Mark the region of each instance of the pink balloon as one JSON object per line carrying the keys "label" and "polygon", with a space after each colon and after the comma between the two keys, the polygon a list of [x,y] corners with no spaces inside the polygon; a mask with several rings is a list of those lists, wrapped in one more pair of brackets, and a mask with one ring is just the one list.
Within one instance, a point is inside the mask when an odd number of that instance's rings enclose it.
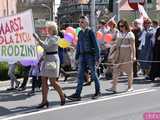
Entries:
{"label": "pink balloon", "polygon": [[99,31],[97,31],[96,34],[96,38],[99,40],[103,40],[103,33]]}
{"label": "pink balloon", "polygon": [[73,46],[76,46],[78,41],[78,37],[76,36],[72,42]]}
{"label": "pink balloon", "polygon": [[104,39],[107,43],[110,43],[112,40],[112,35],[110,34],[105,34]]}
{"label": "pink balloon", "polygon": [[66,29],[66,33],[67,32],[74,34],[76,32],[74,28],[72,27],[67,27]]}

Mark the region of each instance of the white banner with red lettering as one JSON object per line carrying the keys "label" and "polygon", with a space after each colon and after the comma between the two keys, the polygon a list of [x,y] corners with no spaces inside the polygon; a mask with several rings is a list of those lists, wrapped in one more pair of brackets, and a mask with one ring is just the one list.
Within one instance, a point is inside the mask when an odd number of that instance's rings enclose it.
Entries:
{"label": "white banner with red lettering", "polygon": [[4,17],[0,18],[0,61],[14,62],[26,60],[37,60],[37,54],[36,43],[34,37],[31,35],[35,32],[33,22],[32,10],[27,10],[27,11],[11,16]]}

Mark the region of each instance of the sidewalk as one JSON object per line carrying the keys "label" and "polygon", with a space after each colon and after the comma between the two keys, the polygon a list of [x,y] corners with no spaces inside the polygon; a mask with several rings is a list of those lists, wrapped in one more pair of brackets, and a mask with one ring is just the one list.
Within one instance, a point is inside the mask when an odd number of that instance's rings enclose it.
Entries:
{"label": "sidewalk", "polygon": [[[0,81],[0,90],[3,90],[9,87],[10,87],[10,80],[5,80],[7,81]],[[18,81],[22,82],[22,78],[20,78],[16,80],[18,80]]]}
{"label": "sidewalk", "polygon": [[10,84],[10,80],[5,80],[7,81],[0,81],[0,87],[3,87],[11,85]]}
{"label": "sidewalk", "polygon": [[[5,90],[5,89],[10,87],[10,80],[6,80],[4,81],[0,81],[0,90]],[[20,78],[16,80],[20,81],[22,84],[23,79],[24,78]],[[65,78],[61,77],[60,76],[59,81],[63,81],[64,79]],[[29,81],[31,80],[31,77],[30,77],[27,83],[27,84],[31,84],[30,83]]]}

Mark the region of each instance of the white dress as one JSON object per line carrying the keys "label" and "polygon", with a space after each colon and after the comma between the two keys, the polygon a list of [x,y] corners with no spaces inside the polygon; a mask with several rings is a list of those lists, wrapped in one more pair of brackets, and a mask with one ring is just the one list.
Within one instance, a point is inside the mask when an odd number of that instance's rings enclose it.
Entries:
{"label": "white dress", "polygon": [[[59,76],[60,62],[58,52],[58,46],[57,42],[59,38],[56,35],[52,36],[47,37],[47,39],[43,42],[44,41],[39,41],[40,45],[44,48],[43,59],[42,68],[41,66],[40,76],[52,78],[58,78]],[[48,53],[52,53],[50,54],[46,54]],[[51,54],[53,53],[54,51],[54,54]]]}

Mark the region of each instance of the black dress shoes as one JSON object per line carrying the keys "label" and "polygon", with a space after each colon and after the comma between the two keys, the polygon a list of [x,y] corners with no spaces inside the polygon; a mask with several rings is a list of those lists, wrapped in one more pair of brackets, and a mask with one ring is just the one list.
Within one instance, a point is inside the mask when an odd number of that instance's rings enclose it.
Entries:
{"label": "black dress shoes", "polygon": [[38,109],[46,107],[47,109],[49,106],[49,102],[47,100],[47,102],[39,104],[36,108]]}

